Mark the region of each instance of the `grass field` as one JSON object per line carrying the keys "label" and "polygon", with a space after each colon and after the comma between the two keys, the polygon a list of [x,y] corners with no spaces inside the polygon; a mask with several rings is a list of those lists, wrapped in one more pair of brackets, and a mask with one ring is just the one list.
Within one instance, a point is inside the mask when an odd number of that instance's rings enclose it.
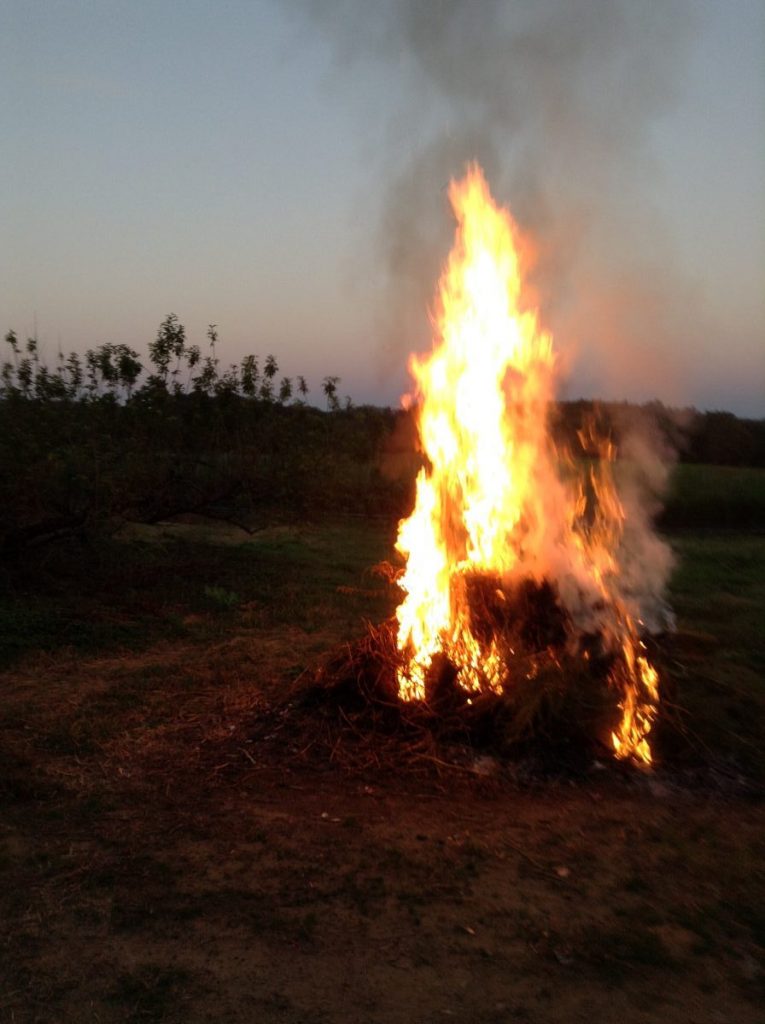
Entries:
{"label": "grass field", "polygon": [[761,468],[679,464],[674,468],[661,522],[668,528],[753,529],[762,530],[765,526],[765,471]]}
{"label": "grass field", "polygon": [[596,770],[584,777],[518,781],[510,772],[472,773],[429,764],[344,770],[332,757],[316,758],[283,729],[261,742],[254,727],[304,670],[390,612],[394,597],[368,567],[390,555],[393,525],[382,520],[347,519],[306,526],[264,523],[251,535],[224,524],[191,521],[138,529],[82,547],[51,547],[36,554],[36,566],[6,570],[0,609],[3,702],[0,712],[0,1022],[243,1022],[305,1024],[610,1021],[759,1022],[765,987],[765,828],[761,804],[765,710],[765,537],[746,533],[685,533],[670,537],[679,558],[671,594],[679,629],[664,654],[686,743],[675,760],[649,775]]}

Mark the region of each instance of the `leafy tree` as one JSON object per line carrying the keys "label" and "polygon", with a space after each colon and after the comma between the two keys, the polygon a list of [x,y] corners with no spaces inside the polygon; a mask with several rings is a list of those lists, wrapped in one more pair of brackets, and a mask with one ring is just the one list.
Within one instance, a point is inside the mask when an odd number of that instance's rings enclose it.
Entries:
{"label": "leafy tree", "polygon": [[215,386],[215,393],[220,396],[237,394],[239,389],[239,380],[240,368],[235,364],[231,364],[227,370],[216,379]]}
{"label": "leafy tree", "polygon": [[115,353],[115,346],[110,343],[106,343],[95,349],[95,365],[100,376],[105,385],[108,393],[115,394],[118,382],[118,372],[113,360]]}
{"label": "leafy tree", "polygon": [[14,365],[6,360],[3,364],[0,374],[0,378],[2,381],[2,393],[5,398],[16,394],[18,390],[15,385],[16,371]]}
{"label": "leafy tree", "polygon": [[17,378],[22,395],[27,398],[31,395],[33,379],[33,365],[32,361],[28,356],[24,356],[19,362],[17,370]]}
{"label": "leafy tree", "polygon": [[217,367],[218,360],[208,355],[204,360],[201,371],[193,378],[192,385],[193,392],[210,395],[214,393],[216,384],[218,378]]}
{"label": "leafy tree", "polygon": [[5,361],[2,368],[3,393],[7,396],[18,394],[17,380],[17,376],[19,357],[19,348],[16,334],[13,330],[9,330],[5,336],[5,340],[11,348],[13,356],[13,362]]}
{"label": "leafy tree", "polygon": [[257,392],[257,388],[260,375],[256,356],[252,355],[248,355],[243,358],[241,365],[241,385],[243,394],[248,397],[254,397]]}
{"label": "leafy tree", "polygon": [[207,338],[208,338],[211,350],[211,357],[216,368],[218,364],[218,360],[216,352],[216,346],[218,339],[217,324],[209,324],[206,334]]}
{"label": "leafy tree", "polygon": [[118,381],[124,392],[126,400],[130,399],[136,383],[142,372],[143,368],[136,351],[124,344],[115,345],[113,352],[117,377]]}
{"label": "leafy tree", "polygon": [[83,383],[83,370],[81,361],[79,356],[76,352],[72,352],[66,359],[66,373],[68,374],[67,393],[67,397],[73,400],[79,398]]}
{"label": "leafy tree", "polygon": [[327,408],[331,411],[336,411],[340,408],[337,394],[337,388],[341,378],[338,376],[324,376],[322,383],[322,389],[327,401]]}
{"label": "leafy tree", "polygon": [[19,349],[16,332],[10,329],[5,336],[5,340],[11,347],[14,359],[14,366],[18,366]]}
{"label": "leafy tree", "polygon": [[98,358],[96,353],[93,349],[88,349],[85,354],[85,364],[87,372],[87,391],[90,398],[94,398],[99,392],[99,373]]}
{"label": "leafy tree", "polygon": [[272,402],[274,397],[274,379],[278,372],[278,365],[274,356],[270,353],[266,358],[263,370],[263,374],[260,387],[259,395],[262,400],[266,402]]}
{"label": "leafy tree", "polygon": [[[171,313],[161,323],[155,340],[149,345],[149,353],[151,361],[156,368],[156,378],[166,389],[168,376],[172,372],[172,377],[177,377],[183,355],[185,351],[185,329],[175,314]],[[170,364],[174,358],[176,362],[174,368],[170,372]]]}

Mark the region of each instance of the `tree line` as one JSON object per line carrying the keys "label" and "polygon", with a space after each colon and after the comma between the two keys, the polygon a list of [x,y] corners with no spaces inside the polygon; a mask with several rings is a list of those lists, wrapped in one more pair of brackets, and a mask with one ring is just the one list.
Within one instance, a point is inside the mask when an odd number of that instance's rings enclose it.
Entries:
{"label": "tree line", "polygon": [[634,429],[648,429],[682,463],[765,468],[765,419],[740,418],[728,411],[699,411],[692,407],[672,408],[655,401],[641,405],[625,402],[606,402],[581,399],[558,404],[554,418],[554,428],[560,438],[566,440],[571,448],[583,423],[594,418],[598,420],[599,432],[613,437],[618,447],[619,439]]}
{"label": "tree line", "polygon": [[[8,331],[4,339],[9,348],[0,372],[0,398],[46,401],[93,401],[99,399],[128,402],[134,399],[186,394],[213,396],[238,395],[268,403],[288,404],[292,401],[305,402],[309,391],[305,376],[279,376],[279,366],[273,354],[267,355],[261,366],[257,356],[249,353],[237,364],[221,367],[217,346],[219,338],[217,325],[209,324],[206,334],[209,345],[208,353],[203,355],[199,345],[187,343],[186,330],[175,313],[166,315],[149,347],[149,368],[144,367],[137,352],[128,345],[108,342],[80,354],[74,350],[67,355],[59,351],[55,368],[51,369],[40,359],[38,339],[30,336],[22,345],[15,331]],[[329,375],[322,379],[322,388],[328,410],[339,409],[338,387],[341,377]]]}
{"label": "tree line", "polygon": [[[304,376],[283,376],[274,356],[246,355],[238,364],[221,365],[217,326],[208,326],[206,352],[189,342],[179,318],[171,313],[161,322],[144,366],[136,351],[124,344],[105,343],[83,354],[60,354],[52,370],[41,358],[36,338],[22,344],[12,330],[6,336],[7,356],[0,369],[0,551],[10,558],[58,536],[90,537],[128,520],[152,523],[187,511],[248,520],[265,509],[303,517],[339,511],[400,517],[410,512],[416,471],[421,463],[411,411],[356,405],[338,395],[339,375],[325,375],[320,383],[321,408],[308,403],[309,387]],[[585,422],[596,418],[599,434],[618,440],[632,427],[649,425],[683,461],[736,467],[765,466],[765,421],[740,419],[729,413],[669,409],[656,402],[643,406],[584,400],[560,403],[550,412],[553,432],[574,453]],[[720,514],[710,495],[698,495],[684,505],[676,497],[673,524],[713,525]],[[729,500],[724,517],[729,526],[757,521],[765,500],[758,482],[750,480],[747,513],[742,520],[743,499]]]}
{"label": "tree line", "polygon": [[221,365],[216,325],[208,326],[206,352],[188,342],[184,325],[171,313],[161,322],[144,366],[136,351],[124,344],[106,343],[84,353],[59,354],[54,369],[45,365],[34,337],[22,344],[12,330],[6,336],[7,356],[0,370],[0,550],[10,557],[59,536],[91,537],[100,530],[113,530],[126,520],[151,523],[183,512],[201,512],[248,521],[256,509],[273,508],[303,516],[331,511],[386,511],[400,499],[401,486],[385,487],[376,470],[377,453],[396,416],[391,411],[355,406],[348,396],[341,400],[338,375],[326,374],[320,384],[321,409],[309,403],[310,388],[305,376],[283,376],[275,356],[246,355],[238,364]]}

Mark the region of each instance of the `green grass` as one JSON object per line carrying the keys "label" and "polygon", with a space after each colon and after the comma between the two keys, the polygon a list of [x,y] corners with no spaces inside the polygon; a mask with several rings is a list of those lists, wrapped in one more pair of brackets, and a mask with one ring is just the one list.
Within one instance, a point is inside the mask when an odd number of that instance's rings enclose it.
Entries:
{"label": "green grass", "polygon": [[[28,652],[70,648],[76,651],[137,650],[159,639],[211,638],[249,614],[274,624],[299,622],[306,629],[320,629],[329,604],[332,614],[343,616],[347,601],[333,601],[334,590],[350,581],[360,589],[375,589],[363,576],[366,567],[391,554],[394,524],[371,526],[350,518],[347,522],[310,529],[287,528],[263,531],[244,543],[204,543],[205,526],[163,532],[161,527],[144,529],[151,538],[128,543],[101,537],[85,543],[75,539],[30,553],[22,566],[7,565],[0,570],[0,667],[11,665]],[[755,628],[759,596],[752,575],[762,568],[759,540],[708,540],[677,540],[681,554],[688,553],[673,584],[674,598],[700,629],[708,619],[725,634],[726,622],[736,635],[721,638],[726,645],[745,652],[749,669],[764,671],[762,647],[750,644],[746,634]],[[673,473],[662,522],[669,528],[765,528],[765,470],[679,464]],[[380,618],[390,610],[384,600],[369,605],[372,616]],[[738,582],[739,568],[743,573],[744,594]]]}
{"label": "green grass", "polygon": [[761,745],[765,723],[765,535],[682,535],[671,538],[678,562],[671,582],[670,600],[677,614],[676,662],[669,670],[674,672],[680,701],[690,714],[690,725],[702,743],[747,771],[765,779],[765,759]]}
{"label": "green grass", "polygon": [[[72,649],[77,652],[138,651],[161,639],[210,641],[244,625],[270,626],[291,625],[310,631],[322,630],[330,616],[343,627],[359,629],[362,612],[381,618],[390,611],[380,583],[366,574],[369,567],[390,554],[390,540],[384,528],[369,529],[355,521],[313,528],[276,527],[239,544],[204,543],[197,528],[187,541],[176,536],[164,537],[159,527],[153,540],[102,539],[84,548],[72,543],[45,552],[19,569],[5,569],[5,579],[0,581],[0,667],[7,667],[32,652]],[[359,591],[359,599],[338,587]]]}
{"label": "green grass", "polygon": [[687,464],[679,464],[673,470],[661,520],[664,528],[765,529],[765,469]]}

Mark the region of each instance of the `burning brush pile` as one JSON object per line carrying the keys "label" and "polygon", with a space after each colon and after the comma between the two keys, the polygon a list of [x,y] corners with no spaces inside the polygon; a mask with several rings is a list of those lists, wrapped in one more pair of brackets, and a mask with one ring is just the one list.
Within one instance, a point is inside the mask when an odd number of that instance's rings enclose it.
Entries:
{"label": "burning brush pile", "polygon": [[393,619],[335,658],[320,673],[319,684],[328,692],[358,697],[407,717],[487,738],[499,721],[508,746],[554,730],[587,739],[596,749],[609,748],[616,758],[651,764],[651,733],[660,700],[660,677],[649,656],[649,632],[660,629],[660,592],[639,566],[664,545],[652,533],[645,514],[631,521],[615,481],[614,444],[590,431],[577,455],[556,447],[548,424],[558,367],[550,335],[543,330],[524,281],[531,259],[528,245],[508,211],[495,205],[480,169],[472,165],[463,181],[451,182],[450,199],[458,223],[455,243],[440,282],[434,318],[435,341],[431,353],[410,360],[415,389],[409,400],[416,414],[424,465],[418,476],[413,513],[400,523],[396,547],[405,564],[395,580],[403,596]]}

